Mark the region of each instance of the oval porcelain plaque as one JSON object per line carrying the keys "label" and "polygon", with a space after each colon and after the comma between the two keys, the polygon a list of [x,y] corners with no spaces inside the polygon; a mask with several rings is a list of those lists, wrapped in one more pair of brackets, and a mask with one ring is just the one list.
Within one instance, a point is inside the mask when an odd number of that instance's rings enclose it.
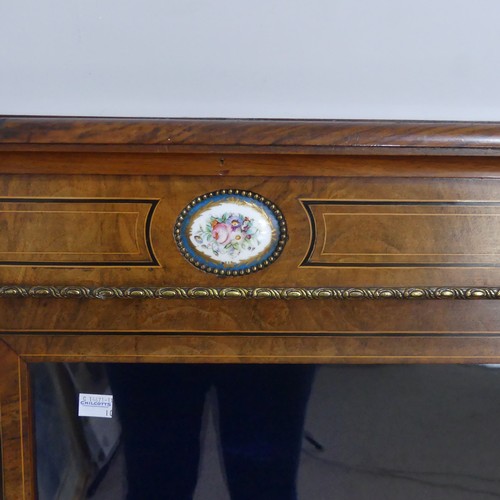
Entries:
{"label": "oval porcelain plaque", "polygon": [[187,260],[201,270],[224,276],[235,276],[257,271],[274,262],[282,251],[287,238],[286,224],[282,213],[273,203],[256,193],[235,189],[229,189],[204,194],[191,202],[178,217],[174,230],[174,237],[180,251]]}

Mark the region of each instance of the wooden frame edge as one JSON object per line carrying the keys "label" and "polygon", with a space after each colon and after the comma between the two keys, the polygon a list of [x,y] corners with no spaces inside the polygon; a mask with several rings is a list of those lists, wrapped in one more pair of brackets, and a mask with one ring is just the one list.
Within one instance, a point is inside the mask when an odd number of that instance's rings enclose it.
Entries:
{"label": "wooden frame edge", "polygon": [[[500,333],[485,336],[475,334],[459,335],[467,342],[457,342],[457,335],[382,334],[370,335],[363,334],[351,335],[269,334],[258,336],[254,334],[191,334],[159,333],[151,334],[131,332],[109,334],[89,333],[83,335],[46,332],[42,334],[28,333],[0,333],[0,338],[14,346],[25,363],[54,362],[84,362],[191,363],[272,363],[341,364],[378,364],[382,363],[399,364],[426,363],[467,364],[499,363],[500,359]],[[436,350],[447,351],[447,355],[433,355]]]}
{"label": "wooden frame edge", "polygon": [[[460,335],[466,342],[458,342],[455,335],[422,336],[417,334],[404,336],[387,334],[379,335],[287,335],[273,334],[257,336],[253,334],[196,335],[157,334],[153,335],[122,332],[118,335],[57,333],[0,333],[0,355],[2,362],[0,369],[0,427],[2,434],[2,449],[3,499],[35,499],[36,483],[33,422],[28,371],[28,363],[51,362],[72,362],[199,363],[270,363],[401,364],[422,363],[433,364],[500,363],[500,333],[487,336],[475,335]],[[442,349],[448,355],[432,355]]]}
{"label": "wooden frame edge", "polygon": [[35,480],[34,457],[34,435],[32,421],[32,411],[30,401],[30,390],[28,368],[27,363],[5,339],[0,335],[0,357],[2,361],[0,368],[0,421],[1,443],[2,499],[30,499],[35,497],[34,488]]}

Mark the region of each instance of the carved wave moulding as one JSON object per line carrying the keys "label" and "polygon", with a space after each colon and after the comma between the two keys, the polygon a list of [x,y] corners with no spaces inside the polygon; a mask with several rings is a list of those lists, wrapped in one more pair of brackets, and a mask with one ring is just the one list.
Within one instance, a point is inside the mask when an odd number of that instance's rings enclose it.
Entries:
{"label": "carved wave moulding", "polygon": [[121,287],[104,286],[92,288],[81,286],[27,286],[14,285],[0,287],[0,298],[18,297],[23,298],[59,298],[68,299],[72,298],[99,299],[117,298],[124,299],[282,299],[286,300],[301,299],[332,299],[336,300],[357,299],[400,299],[404,300],[427,299],[459,299],[463,300],[480,299],[500,299],[500,288],[492,287],[436,287],[414,288],[340,288],[330,287],[286,288],[264,287],[255,288],[229,287],[216,288],[206,287]]}

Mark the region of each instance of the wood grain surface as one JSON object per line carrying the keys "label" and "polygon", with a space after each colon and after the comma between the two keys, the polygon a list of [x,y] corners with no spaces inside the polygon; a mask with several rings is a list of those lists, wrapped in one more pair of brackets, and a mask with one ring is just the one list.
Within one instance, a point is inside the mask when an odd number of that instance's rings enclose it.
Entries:
{"label": "wood grain surface", "polygon": [[0,415],[2,474],[2,497],[6,500],[21,500],[34,498],[34,464],[32,432],[27,365],[18,355],[4,340],[0,338]]}
{"label": "wood grain surface", "polygon": [[446,200],[434,201],[404,200],[347,200],[303,201],[315,234],[302,266],[341,267],[349,266],[372,267],[497,267],[500,263],[500,205],[495,201]]}
{"label": "wood grain surface", "polygon": [[[500,287],[500,254],[497,228],[500,205],[500,123],[335,121],[114,119],[34,117],[0,117],[0,286],[76,285],[93,289],[101,287],[273,288],[341,287],[345,288],[454,287],[469,290]],[[0,395],[3,499],[11,500],[35,498],[28,363],[51,361],[81,362],[346,363],[500,363],[500,309],[496,300],[421,300],[149,299],[26,298],[0,298]],[[289,239],[280,258],[266,269],[244,276],[224,278],[201,272],[180,255],[172,233],[176,219],[189,202],[203,194],[222,189],[249,190],[273,201],[286,217]]]}
{"label": "wood grain surface", "polygon": [[106,264],[119,266],[158,265],[151,249],[150,238],[150,222],[157,200],[141,200],[68,197],[63,199],[42,197],[24,197],[16,198],[0,198],[0,230],[4,236],[0,241],[0,265],[92,265],[97,266]]}
{"label": "wood grain surface", "polygon": [[[7,242],[11,249],[50,249],[51,262],[59,262],[56,275],[51,268],[22,263],[0,266],[0,281],[5,285],[162,286],[321,287],[499,286],[500,280],[496,227],[500,194],[500,179],[455,179],[427,178],[411,179],[396,177],[359,178],[315,177],[304,178],[248,177],[126,176],[92,176],[30,175],[28,184],[24,176],[3,174],[0,178],[0,190],[4,200],[25,198],[64,199],[67,206],[87,197],[111,205],[116,197],[133,205],[137,199],[159,200],[151,218],[150,233],[151,253],[158,261],[158,266],[153,263],[116,267],[105,252],[140,246],[143,250],[136,257],[143,259],[146,251],[144,224],[135,230],[126,225],[107,228],[99,217],[87,218],[85,224],[75,224],[72,228],[51,222],[52,213],[30,220],[31,239],[24,231],[9,231]],[[180,253],[173,238],[173,229],[177,217],[188,203],[199,195],[222,188],[235,188],[251,190],[273,201],[283,212],[288,226],[289,240],[277,261],[266,269],[247,276],[222,279],[202,272],[187,262]],[[312,200],[336,210],[334,220],[328,219],[329,234],[325,241],[324,225],[317,224],[313,227],[304,206],[304,200]],[[68,261],[68,249],[75,248],[75,236],[81,237],[86,252],[93,252],[96,265],[89,265],[90,255],[75,265]],[[337,253],[336,266],[330,266],[332,255],[312,259],[316,267],[306,266],[311,245],[327,253]],[[353,210],[366,215],[353,219]]]}
{"label": "wood grain surface", "polygon": [[330,154],[337,152],[342,154],[357,150],[365,154],[369,149],[386,150],[428,150],[435,153],[440,149],[453,150],[455,154],[477,152],[487,154],[500,149],[500,127],[499,123],[390,121],[358,120],[277,120],[200,119],[196,120],[170,119],[145,119],[46,117],[27,117],[5,116],[0,118],[0,144],[7,145],[18,144],[51,146],[52,151],[58,146],[97,145],[150,146],[152,150],[173,152],[182,150],[255,152],[275,150],[280,153],[305,151]]}

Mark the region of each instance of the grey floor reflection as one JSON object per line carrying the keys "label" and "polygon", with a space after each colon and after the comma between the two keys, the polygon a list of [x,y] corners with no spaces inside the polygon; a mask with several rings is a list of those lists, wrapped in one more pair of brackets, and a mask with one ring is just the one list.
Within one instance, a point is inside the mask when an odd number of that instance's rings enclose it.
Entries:
{"label": "grey floor reflection", "polygon": [[[500,497],[500,369],[481,366],[436,365],[396,366],[343,366],[330,365],[318,367],[308,408],[305,428],[308,439],[304,439],[298,478],[298,499],[303,500],[448,500],[486,500]],[[61,498],[121,499],[126,495],[125,467],[117,419],[107,422],[102,419],[84,419],[85,425],[75,416],[72,383],[82,392],[106,391],[106,383],[95,364],[90,375],[84,376],[74,368],[68,377],[61,365],[34,365],[38,454],[39,500]],[[214,394],[210,392],[205,413],[201,464],[194,500],[229,500],[219,449],[215,422],[217,413]],[[82,493],[93,483],[92,496]],[[62,489],[57,493],[58,474]]]}

